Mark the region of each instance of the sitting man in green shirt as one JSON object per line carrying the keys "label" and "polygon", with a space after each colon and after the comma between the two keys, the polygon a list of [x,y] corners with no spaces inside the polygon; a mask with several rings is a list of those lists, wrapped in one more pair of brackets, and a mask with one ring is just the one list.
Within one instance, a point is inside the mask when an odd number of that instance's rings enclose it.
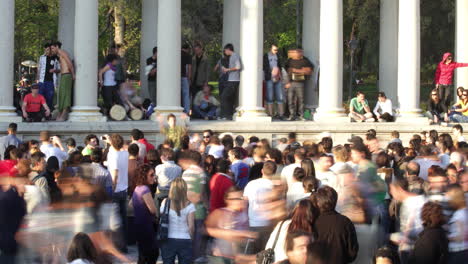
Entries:
{"label": "sitting man in green shirt", "polygon": [[176,125],[176,116],[172,113],[167,116],[167,120],[168,126],[164,126],[162,118],[160,115],[158,118],[161,133],[166,136],[166,139],[170,140],[174,145],[174,149],[180,149],[181,145],[181,140],[182,136],[186,135],[187,131],[185,126],[180,126]]}
{"label": "sitting man in green shirt", "polygon": [[366,101],[365,96],[363,92],[358,91],[356,97],[350,100],[350,111],[349,116],[351,119],[351,121],[361,122],[365,121],[366,122],[375,122],[375,120],[372,113],[367,100]]}

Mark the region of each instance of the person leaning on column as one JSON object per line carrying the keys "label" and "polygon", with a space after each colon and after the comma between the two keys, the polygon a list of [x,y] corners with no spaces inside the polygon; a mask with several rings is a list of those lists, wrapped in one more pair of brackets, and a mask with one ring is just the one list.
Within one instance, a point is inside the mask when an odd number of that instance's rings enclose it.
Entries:
{"label": "person leaning on column", "polygon": [[453,61],[453,55],[447,52],[443,55],[443,59],[438,65],[436,70],[435,77],[434,81],[439,94],[439,98],[444,102],[447,108],[450,106],[451,100],[451,91],[453,88],[453,76],[455,68],[464,67],[468,67],[468,63],[459,63]]}
{"label": "person leaning on column", "polygon": [[287,98],[290,115],[288,119],[290,121],[296,120],[296,116],[298,116],[298,120],[305,120],[303,116],[304,112],[304,85],[307,77],[311,75],[313,71],[313,65],[308,58],[304,57],[302,49],[296,49],[288,51],[288,59],[285,65],[286,70],[288,73],[290,82],[285,85],[285,87],[287,90]]}

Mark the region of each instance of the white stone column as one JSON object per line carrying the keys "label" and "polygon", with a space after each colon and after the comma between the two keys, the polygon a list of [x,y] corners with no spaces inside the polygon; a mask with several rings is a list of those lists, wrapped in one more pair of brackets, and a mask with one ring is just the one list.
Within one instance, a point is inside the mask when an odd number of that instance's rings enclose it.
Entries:
{"label": "white stone column", "polygon": [[75,33],[74,35],[75,27],[75,0],[60,0],[59,13],[58,39],[62,44],[62,49],[68,52],[71,58],[74,58],[74,39]]}
{"label": "white stone column", "polygon": [[14,72],[14,41],[15,19],[15,0],[2,0],[0,3],[0,32],[2,32],[0,35],[0,91],[1,94],[0,99],[0,122],[20,122],[22,118],[17,115],[13,106]]}
{"label": "white stone column", "polygon": [[145,75],[146,59],[153,55],[152,50],[157,44],[157,34],[158,12],[158,0],[142,0],[142,21],[141,30],[140,53],[140,69],[141,91],[141,96],[145,98],[149,98],[148,83],[147,79],[149,77]]}
{"label": "white stone column", "polygon": [[398,1],[392,0],[380,0],[380,25],[379,70],[379,90],[385,92],[386,96],[393,102],[393,107],[396,107],[397,99],[398,59]]}
{"label": "white stone column", "polygon": [[398,68],[398,99],[400,112],[400,116],[397,121],[408,121],[412,122],[419,117],[421,117],[421,109],[419,108],[420,94],[420,0],[400,0],[399,5],[399,15]]}
{"label": "white stone column", "polygon": [[156,115],[160,114],[164,115],[169,113],[182,114],[181,99],[181,0],[159,0],[158,13],[158,43],[157,80],[157,100]]}
{"label": "white stone column", "polygon": [[241,32],[240,55],[242,60],[243,68],[241,72],[241,77],[239,95],[239,104],[235,116],[235,121],[259,121],[260,119],[264,121],[271,121],[271,117],[266,115],[265,110],[262,106],[262,100],[263,64],[262,60],[263,42],[263,0],[241,0]]}
{"label": "white stone column", "polygon": [[318,105],[318,81],[320,46],[320,0],[304,0],[303,5],[303,43],[304,55],[314,64],[314,71],[312,75],[305,85],[305,107],[309,109],[316,109]]}
{"label": "white stone column", "polygon": [[[468,27],[468,1],[464,0],[456,0],[456,30],[455,53],[455,59],[457,62],[461,62],[465,63],[468,62],[468,36],[466,35],[466,31]],[[468,87],[468,68],[464,67],[456,69],[455,82],[455,87],[463,86],[466,90]],[[455,91],[452,91],[455,99],[456,96]]]}
{"label": "white stone column", "polygon": [[238,52],[240,47],[240,35],[241,13],[241,0],[224,0],[223,9],[223,37],[222,41],[224,46],[228,43],[232,43],[236,51]]}
{"label": "white stone column", "polygon": [[319,107],[315,116],[315,120],[322,122],[335,122],[336,118],[345,116],[342,105],[343,83],[343,0],[321,0],[320,11],[320,58],[322,58],[320,62],[319,99]]}
{"label": "white stone column", "polygon": [[98,0],[80,0],[75,2],[75,36],[74,40],[75,60],[75,65],[76,77],[74,91],[74,103],[68,120],[74,122],[101,122],[107,119],[98,111],[101,110],[97,107],[98,91],[97,81],[98,63],[97,57],[98,53]]}

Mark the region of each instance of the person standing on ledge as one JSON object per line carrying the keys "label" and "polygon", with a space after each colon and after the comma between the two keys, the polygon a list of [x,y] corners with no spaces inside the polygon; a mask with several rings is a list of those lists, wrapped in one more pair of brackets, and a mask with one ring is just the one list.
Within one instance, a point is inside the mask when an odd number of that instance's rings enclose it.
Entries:
{"label": "person standing on ledge", "polygon": [[[187,134],[187,130],[185,126],[176,125],[177,121],[176,120],[176,116],[172,113],[167,116],[167,126],[165,126],[163,120],[163,116],[159,115],[158,118],[161,133],[169,140],[174,144],[174,149],[180,149],[181,145],[181,137]],[[182,115],[182,119],[186,119],[186,115]]]}
{"label": "person standing on ledge", "polygon": [[290,115],[288,119],[290,121],[296,120],[296,115],[298,115],[298,120],[305,120],[303,116],[304,112],[304,88],[305,82],[307,77],[311,75],[313,71],[313,65],[308,58],[304,57],[302,49],[296,49],[288,52],[289,58],[285,66],[286,70],[288,73],[290,82],[285,85],[285,87],[287,90],[287,99]]}
{"label": "person standing on ledge", "polygon": [[75,79],[75,70],[72,62],[67,52],[61,49],[62,43],[58,41],[51,45],[51,50],[53,54],[59,57],[61,77],[58,92],[59,90],[58,99],[58,112],[57,121],[65,121],[69,110],[72,104],[72,92],[73,82]]}
{"label": "person standing on ledge", "polygon": [[[281,79],[282,61],[278,53],[279,48],[276,44],[272,44],[270,51],[263,56],[263,69],[266,85],[266,91],[267,111],[268,115],[276,118],[282,120],[284,113],[284,100],[283,89]],[[274,115],[274,102],[275,98],[277,105],[277,116]]]}
{"label": "person standing on ledge", "polygon": [[443,101],[448,108],[451,102],[451,91],[453,88],[453,76],[455,68],[464,67],[468,67],[468,63],[459,63],[453,61],[453,57],[451,53],[444,53],[442,61],[438,65],[436,70],[435,77],[434,81],[439,93],[439,98]]}
{"label": "person standing on ledge", "polygon": [[224,48],[224,54],[229,57],[229,64],[228,68],[222,66],[221,69],[223,73],[228,75],[227,81],[220,96],[221,96],[221,108],[220,119],[225,120],[229,119],[230,120],[233,118],[234,110],[237,105],[239,92],[240,74],[241,69],[242,71],[242,65],[240,56],[234,52],[234,46],[231,44],[226,44]]}

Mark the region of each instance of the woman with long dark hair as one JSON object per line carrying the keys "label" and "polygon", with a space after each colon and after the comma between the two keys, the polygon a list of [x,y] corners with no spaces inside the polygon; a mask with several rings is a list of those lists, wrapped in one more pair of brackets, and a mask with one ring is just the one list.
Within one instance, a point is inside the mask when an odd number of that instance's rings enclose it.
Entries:
{"label": "woman with long dark hair", "polygon": [[280,232],[276,245],[274,249],[275,255],[275,262],[281,261],[287,258],[285,250],[286,234],[299,231],[314,234],[313,225],[318,215],[318,210],[313,206],[312,202],[308,199],[304,199],[299,201],[295,207],[290,218],[286,220],[279,222],[271,234],[265,249],[272,248],[275,239],[278,232]]}
{"label": "woman with long dark hair", "polygon": [[74,236],[67,253],[67,260],[69,264],[92,264],[96,262],[97,258],[97,251],[93,243],[88,235],[84,233],[80,232]]}

